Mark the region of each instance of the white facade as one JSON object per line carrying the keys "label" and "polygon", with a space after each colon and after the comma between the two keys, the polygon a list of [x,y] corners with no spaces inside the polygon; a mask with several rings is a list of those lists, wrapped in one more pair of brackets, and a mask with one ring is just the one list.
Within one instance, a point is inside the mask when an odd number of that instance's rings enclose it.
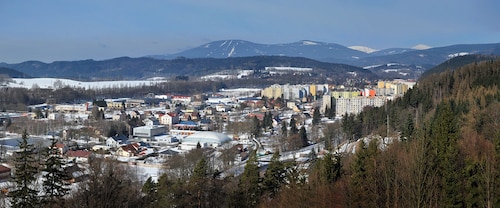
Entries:
{"label": "white facade", "polygon": [[154,136],[159,135],[166,133],[166,127],[162,125],[154,125],[152,126],[145,126],[137,127],[133,129],[133,136],[138,137],[146,138],[150,138]]}
{"label": "white facade", "polygon": [[376,107],[380,107],[384,105],[385,101],[387,100],[386,97],[382,96],[370,97],[365,97],[359,96],[361,97],[345,98],[337,98],[335,99],[336,103],[336,114],[337,116],[341,116],[347,113],[348,114],[356,114],[360,113],[363,109],[364,108],[368,106]]}

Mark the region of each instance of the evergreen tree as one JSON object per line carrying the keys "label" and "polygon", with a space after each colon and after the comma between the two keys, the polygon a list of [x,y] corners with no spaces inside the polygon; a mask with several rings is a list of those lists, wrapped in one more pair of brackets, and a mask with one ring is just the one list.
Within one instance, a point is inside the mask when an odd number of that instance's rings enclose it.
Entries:
{"label": "evergreen tree", "polygon": [[363,141],[356,149],[356,153],[354,161],[351,166],[352,176],[351,178],[349,198],[350,197],[349,203],[349,207],[377,207],[377,197],[379,194],[377,193],[375,172],[377,163],[375,162],[377,154],[379,153],[378,148],[378,144],[376,140],[372,140],[367,147]]}
{"label": "evergreen tree", "polygon": [[308,137],[307,139],[307,134],[306,130],[304,126],[303,125],[300,129],[299,133],[301,141],[302,141],[302,147],[304,147],[309,146]]}
{"label": "evergreen tree", "polygon": [[320,112],[319,107],[315,107],[314,109],[312,121],[312,124],[315,125],[319,124],[320,120]]}
{"label": "evergreen tree", "polygon": [[243,202],[241,203],[242,207],[254,207],[258,205],[261,194],[260,184],[259,171],[256,152],[254,150],[249,157],[245,166],[244,172],[241,174],[240,179],[239,187],[242,197]]}
{"label": "evergreen tree", "polygon": [[45,163],[45,167],[43,171],[46,172],[44,176],[43,185],[44,192],[43,203],[49,207],[53,207],[58,205],[63,206],[62,201],[63,197],[68,193],[69,189],[64,183],[64,181],[69,179],[62,166],[63,166],[62,158],[59,151],[56,146],[57,141],[53,138],[50,148],[48,148],[48,152],[47,159]]}
{"label": "evergreen tree", "polygon": [[443,206],[450,207],[464,207],[463,199],[460,193],[460,188],[461,186],[460,181],[461,177],[459,173],[463,172],[459,169],[458,162],[458,150],[457,143],[459,136],[458,127],[450,105],[445,102],[438,105],[432,124],[432,127],[430,131],[433,144],[438,174],[441,178],[442,193],[443,201],[442,199]]}
{"label": "evergreen tree", "polygon": [[38,195],[38,191],[34,189],[34,184],[36,180],[37,168],[35,165],[34,152],[33,145],[28,143],[28,135],[26,130],[24,130],[21,141],[19,141],[19,147],[21,151],[17,152],[16,156],[14,160],[16,170],[14,176],[15,189],[11,192],[12,200],[12,207],[26,208],[33,207],[38,207],[39,203]]}
{"label": "evergreen tree", "polygon": [[147,204],[152,204],[156,201],[158,200],[158,183],[155,183],[152,179],[151,177],[148,177],[141,190],[145,195],[145,197],[144,199]]}
{"label": "evergreen tree", "polygon": [[206,161],[203,157],[196,165],[193,170],[193,174],[190,178],[188,185],[188,190],[191,194],[192,197],[190,201],[192,207],[210,207],[206,205],[209,200],[210,193],[208,191],[210,180],[208,176],[208,166]]}
{"label": "evergreen tree", "polygon": [[292,133],[293,135],[298,133],[300,131],[297,129],[296,122],[295,118],[291,118],[290,123],[291,130],[290,128],[291,135]]}
{"label": "evergreen tree", "polygon": [[410,140],[414,130],[414,125],[413,121],[412,116],[411,114],[408,114],[408,116],[401,133],[401,136],[403,140]]}
{"label": "evergreen tree", "polygon": [[282,185],[285,184],[286,180],[286,168],[284,163],[279,160],[280,156],[280,154],[277,150],[273,155],[266,171],[263,181],[263,191],[268,193],[269,197],[273,198],[279,191]]}
{"label": "evergreen tree", "polygon": [[252,132],[251,132],[253,137],[256,138],[260,137],[261,135],[262,130],[261,129],[261,125],[259,119],[257,117],[253,117],[252,124]]}
{"label": "evergreen tree", "polygon": [[288,133],[287,127],[288,125],[286,121],[282,121],[281,128],[281,132],[284,138],[288,137],[287,136],[287,131]]}

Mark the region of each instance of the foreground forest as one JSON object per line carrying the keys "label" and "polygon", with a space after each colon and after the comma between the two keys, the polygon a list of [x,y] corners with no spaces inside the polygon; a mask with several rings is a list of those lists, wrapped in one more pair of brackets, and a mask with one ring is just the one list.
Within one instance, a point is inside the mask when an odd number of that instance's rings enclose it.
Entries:
{"label": "foreground forest", "polygon": [[[308,164],[291,161],[280,161],[278,151],[273,157],[265,171],[259,167],[256,154],[251,154],[241,174],[237,176],[224,174],[211,167],[210,151],[198,148],[182,158],[173,159],[165,165],[165,172],[157,182],[149,179],[143,184],[138,184],[133,172],[111,161],[98,159],[90,160],[89,180],[82,183],[72,192],[41,197],[48,200],[37,201],[36,193],[22,191],[19,185],[12,193],[12,202],[16,205],[36,204],[42,207],[500,207],[500,90],[500,59],[470,64],[456,69],[452,69],[423,79],[403,97],[395,100],[380,108],[368,108],[357,116],[344,116],[342,127],[345,135],[352,135],[356,138],[366,137],[373,138],[369,143],[360,142],[356,154],[333,154],[321,149],[312,152]],[[380,137],[402,138],[388,145]],[[18,165],[23,163],[21,153],[16,160]],[[27,184],[17,177],[17,185]]]}

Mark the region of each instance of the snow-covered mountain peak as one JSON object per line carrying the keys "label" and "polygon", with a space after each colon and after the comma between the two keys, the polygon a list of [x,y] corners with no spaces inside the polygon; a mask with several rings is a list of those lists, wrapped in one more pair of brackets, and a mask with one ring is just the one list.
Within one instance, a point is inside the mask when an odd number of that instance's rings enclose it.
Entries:
{"label": "snow-covered mountain peak", "polygon": [[377,51],[379,50],[374,49],[364,46],[352,46],[348,47],[348,48],[359,51],[367,53],[372,53]]}
{"label": "snow-covered mountain peak", "polygon": [[305,45],[318,45],[318,43],[316,42],[304,40],[303,42],[302,40],[302,44]]}
{"label": "snow-covered mountain peak", "polygon": [[432,47],[429,46],[424,44],[419,44],[414,46],[413,45],[412,49],[419,50],[424,50],[432,48]]}

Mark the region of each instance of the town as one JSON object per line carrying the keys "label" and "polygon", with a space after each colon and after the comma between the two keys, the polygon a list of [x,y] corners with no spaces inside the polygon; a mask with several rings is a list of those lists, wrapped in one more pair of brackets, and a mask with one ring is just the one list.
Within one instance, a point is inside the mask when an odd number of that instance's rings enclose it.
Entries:
{"label": "town", "polygon": [[[407,90],[412,88],[415,82],[410,80],[394,80],[390,81],[379,81],[362,89],[340,85],[319,84],[281,85],[275,84],[262,89],[254,88],[222,89],[215,93],[207,93],[188,95],[148,93],[144,98],[108,98],[72,104],[60,104],[53,102],[29,106],[27,112],[4,112],[0,114],[1,125],[0,152],[1,159],[0,174],[5,182],[11,175],[12,158],[19,149],[19,143],[24,128],[28,133],[30,142],[40,149],[49,147],[52,140],[56,140],[57,151],[64,159],[67,173],[74,176],[73,181],[84,181],[89,158],[96,157],[113,159],[135,168],[143,182],[150,178],[156,182],[161,174],[175,169],[170,161],[178,157],[182,157],[196,149],[204,149],[210,156],[213,167],[226,175],[240,175],[251,150],[255,150],[258,154],[261,165],[265,167],[274,152],[280,152],[282,160],[295,160],[305,164],[313,151],[320,153],[326,150],[339,151],[348,151],[344,145],[357,140],[341,131],[339,122],[344,115],[357,114],[367,107],[381,107],[388,101],[402,96]],[[7,190],[10,183],[4,182],[0,188]],[[291,136],[300,132],[306,136]]]}

